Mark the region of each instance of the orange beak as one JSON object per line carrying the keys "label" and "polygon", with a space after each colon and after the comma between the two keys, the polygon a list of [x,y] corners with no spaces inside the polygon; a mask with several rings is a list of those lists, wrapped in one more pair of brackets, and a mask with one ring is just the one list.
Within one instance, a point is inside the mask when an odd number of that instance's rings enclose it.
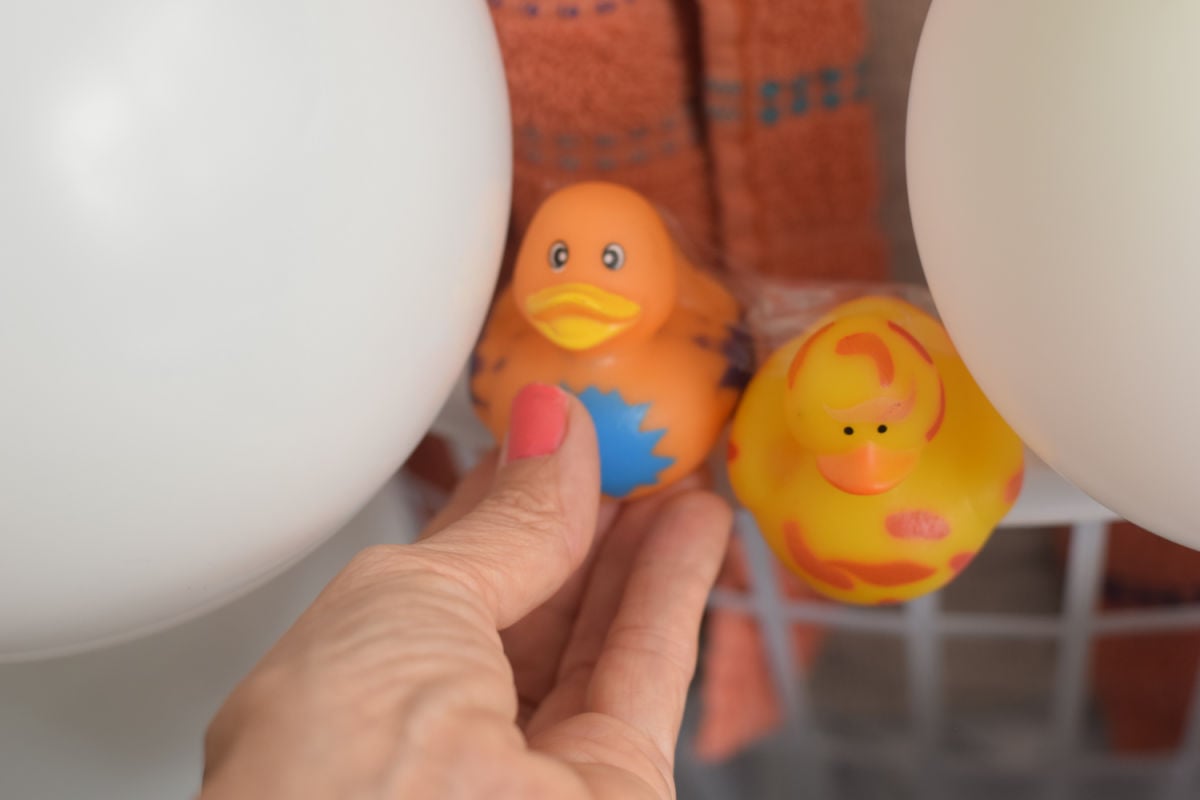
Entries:
{"label": "orange beak", "polygon": [[817,457],[817,466],[822,476],[838,489],[854,495],[869,495],[880,494],[893,488],[903,481],[914,469],[919,459],[919,451],[896,451],[880,447],[872,442],[847,452]]}

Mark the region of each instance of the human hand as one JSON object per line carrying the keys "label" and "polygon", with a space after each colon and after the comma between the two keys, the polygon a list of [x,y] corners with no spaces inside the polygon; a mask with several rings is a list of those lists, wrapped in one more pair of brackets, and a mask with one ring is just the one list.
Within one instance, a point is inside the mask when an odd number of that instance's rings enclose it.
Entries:
{"label": "human hand", "polygon": [[298,798],[674,798],[673,757],[688,686],[696,664],[698,631],[707,595],[724,555],[731,520],[728,507],[713,495],[680,489],[618,507],[600,507],[596,442],[590,419],[578,401],[555,389],[535,385],[518,395],[501,466],[487,465],[466,480],[451,502],[416,545],[371,547],[352,561],[227,700],[207,732],[204,799],[277,797]]}

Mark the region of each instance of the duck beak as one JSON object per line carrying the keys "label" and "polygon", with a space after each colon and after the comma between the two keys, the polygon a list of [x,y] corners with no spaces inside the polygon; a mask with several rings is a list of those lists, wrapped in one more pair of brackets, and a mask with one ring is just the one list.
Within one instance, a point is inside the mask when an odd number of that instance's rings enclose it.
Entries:
{"label": "duck beak", "polygon": [[888,491],[903,481],[915,468],[919,459],[919,451],[896,451],[880,447],[872,442],[845,453],[820,456],[817,460],[817,466],[822,476],[838,489],[854,495],[875,495]]}
{"label": "duck beak", "polygon": [[549,287],[533,294],[525,300],[525,310],[534,326],[551,341],[564,349],[579,351],[594,347],[613,338],[633,325],[642,311],[640,304],[624,297],[585,283],[569,283]]}

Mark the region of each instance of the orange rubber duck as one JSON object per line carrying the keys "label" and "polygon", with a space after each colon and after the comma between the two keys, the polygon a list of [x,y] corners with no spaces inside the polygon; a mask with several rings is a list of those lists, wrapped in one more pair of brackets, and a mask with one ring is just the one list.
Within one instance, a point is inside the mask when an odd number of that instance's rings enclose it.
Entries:
{"label": "orange rubber duck", "polygon": [[731,485],[780,559],[818,591],[835,599],[862,604],[887,604],[905,601],[940,588],[966,567],[1016,500],[1023,482],[1023,445],[978,388],[939,322],[913,306],[889,297],[869,297],[841,305],[771,357],[749,386],[732,426],[729,467]]}
{"label": "orange rubber duck", "polygon": [[616,499],[632,498],[664,487],[696,469],[711,451],[751,374],[752,347],[738,326],[740,310],[733,296],[712,277],[700,271],[683,256],[655,207],[635,191],[614,184],[591,182],[572,185],[551,195],[535,214],[519,250],[512,285],[499,297],[472,360],[471,390],[477,413],[499,440],[504,436],[510,404],[520,388],[534,381],[561,386],[581,398],[598,430],[603,494]]}

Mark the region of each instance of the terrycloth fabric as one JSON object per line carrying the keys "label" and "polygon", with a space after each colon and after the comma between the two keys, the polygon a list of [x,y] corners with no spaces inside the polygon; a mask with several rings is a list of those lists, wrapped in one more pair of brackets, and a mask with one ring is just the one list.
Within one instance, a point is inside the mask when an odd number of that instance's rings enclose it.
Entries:
{"label": "terrycloth fabric", "polygon": [[885,272],[886,244],[878,219],[880,187],[874,126],[863,80],[867,41],[864,9],[860,0],[701,0],[707,117],[722,245],[730,269],[766,274],[821,278],[880,278]]}
{"label": "terrycloth fabric", "polygon": [[[548,194],[561,185],[594,178],[624,183],[648,196],[677,224],[682,246],[697,263],[723,270],[798,277],[881,279],[887,274],[886,245],[877,217],[880,190],[873,123],[861,78],[867,39],[862,0],[489,0],[504,56],[513,113],[515,176],[509,262],[534,211]],[[723,758],[775,728],[781,708],[767,666],[761,634],[747,616],[719,611],[709,621],[699,747],[705,757]],[[796,655],[803,663],[815,652],[817,637],[813,628],[797,628]],[[745,567],[732,559],[721,585],[745,589]]]}
{"label": "terrycloth fabric", "polygon": [[661,0],[490,0],[505,62],[513,114],[515,163],[511,246],[515,246],[540,202],[560,185],[586,180],[609,180],[633,187],[670,213],[681,228],[683,238],[702,254],[714,251],[714,198],[709,185],[709,156],[703,144],[703,120],[696,112],[698,43],[694,34],[696,10],[691,4]]}
{"label": "terrycloth fabric", "polygon": [[561,184],[595,178],[622,182],[642,192],[676,218],[697,259],[733,270],[807,277],[878,278],[886,274],[886,244],[877,220],[880,191],[874,128],[862,78],[867,32],[861,0],[489,0],[502,46],[513,107],[515,174],[512,242],[516,242],[542,199]]}

